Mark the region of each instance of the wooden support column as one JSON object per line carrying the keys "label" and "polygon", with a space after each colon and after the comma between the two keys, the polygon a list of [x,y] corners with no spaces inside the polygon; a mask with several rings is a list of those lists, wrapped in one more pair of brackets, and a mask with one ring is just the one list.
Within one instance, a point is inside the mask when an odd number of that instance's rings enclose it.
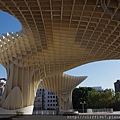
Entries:
{"label": "wooden support column", "polygon": [[8,79],[5,87],[5,90],[2,97],[2,105],[1,107],[5,109],[12,110],[18,109],[33,105],[34,101],[34,96],[35,98],[36,91],[38,87],[40,79],[40,75],[36,74],[35,73],[33,67],[20,67],[16,65],[11,62],[10,62],[8,66],[7,67],[8,78],[6,79]]}

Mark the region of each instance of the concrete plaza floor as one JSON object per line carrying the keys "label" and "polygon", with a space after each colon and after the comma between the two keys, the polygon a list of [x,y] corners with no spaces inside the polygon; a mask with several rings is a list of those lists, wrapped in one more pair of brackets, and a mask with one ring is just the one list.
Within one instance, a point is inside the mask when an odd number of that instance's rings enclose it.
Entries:
{"label": "concrete plaza floor", "polygon": [[80,113],[77,115],[72,115],[74,114],[70,115],[72,114],[66,115],[33,115],[17,116],[7,116],[3,115],[5,116],[0,116],[0,120],[120,120],[120,112],[118,111],[119,112],[107,113]]}
{"label": "concrete plaza floor", "polygon": [[56,116],[51,116],[47,115],[49,116],[39,115],[35,115],[37,116],[29,116],[15,117],[11,118],[13,117],[4,118],[0,118],[0,120],[120,120],[120,119],[115,117],[116,118],[110,117],[112,118],[108,117],[110,118],[104,118],[102,115],[102,118],[100,117],[101,115],[98,117],[94,117],[90,118],[92,117],[85,118],[81,118],[81,115],[77,116],[70,116],[72,117],[68,116],[70,117],[66,116],[58,116],[60,115]]}
{"label": "concrete plaza floor", "polygon": [[56,115],[52,116],[54,115],[50,116],[51,115],[32,115],[30,116],[20,116],[16,117],[2,116],[1,115],[0,120],[70,120],[66,118],[68,117],[66,116]]}

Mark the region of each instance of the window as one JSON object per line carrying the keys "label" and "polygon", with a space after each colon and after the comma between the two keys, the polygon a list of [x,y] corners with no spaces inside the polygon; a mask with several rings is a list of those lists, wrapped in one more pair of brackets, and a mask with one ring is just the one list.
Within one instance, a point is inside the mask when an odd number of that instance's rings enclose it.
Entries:
{"label": "window", "polygon": [[55,98],[55,96],[52,97]]}
{"label": "window", "polygon": [[49,100],[48,101],[49,103]]}
{"label": "window", "polygon": [[52,105],[55,106],[55,104]]}
{"label": "window", "polygon": [[55,100],[52,101],[55,102]]}

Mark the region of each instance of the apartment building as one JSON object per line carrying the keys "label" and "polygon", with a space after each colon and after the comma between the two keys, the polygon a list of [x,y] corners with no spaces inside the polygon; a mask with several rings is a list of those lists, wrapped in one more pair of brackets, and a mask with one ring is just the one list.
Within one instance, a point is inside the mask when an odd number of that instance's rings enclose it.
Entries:
{"label": "apartment building", "polygon": [[98,91],[103,91],[102,87],[100,86],[96,86],[92,87],[92,88]]}
{"label": "apartment building", "polygon": [[118,81],[114,82],[115,93],[118,92],[120,92],[120,80],[116,80]]}
{"label": "apartment building", "polygon": [[54,110],[58,109],[58,101],[57,96],[53,93],[49,91],[42,88],[38,88],[38,90],[37,90],[35,99],[34,104],[34,110]]}
{"label": "apartment building", "polygon": [[6,83],[6,79],[4,78],[0,78],[0,103],[1,101],[3,92],[4,92],[5,85]]}

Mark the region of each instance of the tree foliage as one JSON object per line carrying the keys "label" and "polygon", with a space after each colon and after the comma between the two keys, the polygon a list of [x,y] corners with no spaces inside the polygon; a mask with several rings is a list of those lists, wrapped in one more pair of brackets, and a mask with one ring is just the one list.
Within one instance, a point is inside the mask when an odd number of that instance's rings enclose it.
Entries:
{"label": "tree foliage", "polygon": [[81,87],[79,88],[75,88],[73,92],[72,99],[73,97],[73,108],[76,109],[82,109],[82,107],[80,103],[80,102],[84,102],[85,101],[86,103],[85,108],[97,109],[104,108],[113,108],[113,110],[120,110],[120,92],[119,92],[115,94],[113,90],[109,89],[107,89],[103,91],[99,91],[99,92],[92,88],[88,87]]}
{"label": "tree foliage", "polygon": [[80,102],[88,101],[87,100],[88,92],[92,90],[92,88],[88,87],[81,87],[79,88],[75,88],[72,95],[73,107],[75,109],[82,109],[82,105],[81,107]]}

